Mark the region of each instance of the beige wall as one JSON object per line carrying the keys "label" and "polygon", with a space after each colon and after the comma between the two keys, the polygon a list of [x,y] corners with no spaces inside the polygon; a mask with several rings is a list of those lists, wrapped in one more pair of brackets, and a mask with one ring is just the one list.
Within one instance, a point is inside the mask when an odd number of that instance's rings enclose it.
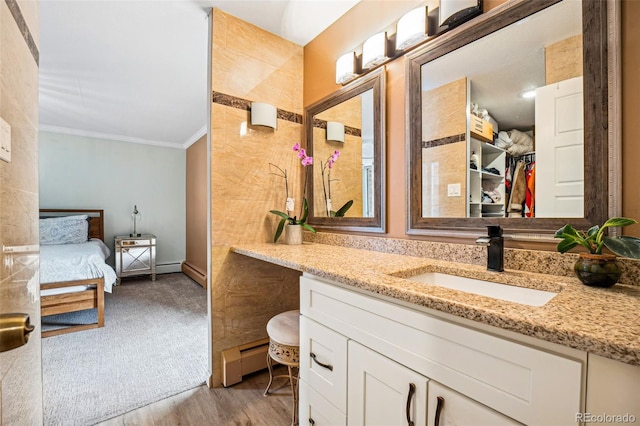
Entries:
{"label": "beige wall", "polygon": [[[640,220],[640,198],[638,194],[638,182],[640,182],[640,168],[637,164],[640,160],[640,146],[637,142],[640,138],[640,128],[637,123],[640,115],[640,74],[638,70],[640,66],[640,26],[638,22],[640,18],[640,2],[632,0],[623,0],[621,13],[622,23],[622,138],[622,214],[627,217],[631,217]],[[635,225],[623,228],[626,234],[640,236],[640,225]]]}
{"label": "beige wall", "polygon": [[[335,62],[342,54],[359,45],[368,37],[391,24],[404,13],[418,6],[422,2],[412,1],[361,1],[336,22],[304,47],[304,105],[307,106],[339,89],[341,86],[335,84]],[[405,118],[405,95],[404,60],[400,58],[386,64],[386,159],[386,190],[387,236],[405,237],[405,171],[404,130],[406,125]]]}
{"label": "beige wall", "polygon": [[[334,24],[305,46],[305,73],[304,102],[306,106],[340,88],[335,83],[335,62],[339,56],[361,44],[369,36],[379,31],[412,7],[405,2],[387,2],[365,1],[359,3]],[[623,164],[622,195],[622,215],[640,219],[640,198],[637,194],[635,182],[640,181],[640,169],[636,165],[640,157],[640,145],[634,142],[640,138],[640,128],[635,124],[640,110],[640,75],[636,72],[640,67],[640,28],[637,23],[640,18],[640,2],[632,0],[622,0],[622,101],[623,105],[622,124],[622,160]],[[387,138],[387,199],[388,237],[403,238],[430,238],[405,235],[406,204],[405,159],[405,77],[404,58],[401,57],[386,64],[387,76],[386,104],[387,120],[386,124]],[[484,2],[485,12],[503,3],[503,0],[489,0]],[[640,224],[624,228],[626,233],[640,236]]]}
{"label": "beige wall", "polygon": [[38,270],[38,248],[39,240],[38,217],[38,65],[22,34],[30,34],[36,46],[38,45],[39,23],[38,2],[18,1],[17,5],[24,20],[22,27],[11,13],[6,1],[1,1],[0,6],[0,116],[11,126],[12,154],[11,164],[0,160],[0,247],[18,246],[24,250],[29,246],[35,247],[14,260],[9,253],[0,253],[0,313],[21,312],[29,314],[31,323],[38,327],[31,335],[28,344],[20,348],[0,353],[0,424],[42,424],[42,384],[40,374],[41,354]]}
{"label": "beige wall", "polygon": [[186,154],[186,248],[185,252],[186,258],[182,265],[182,271],[201,285],[206,288],[207,284],[207,216],[208,212],[207,205],[208,198],[207,189],[208,172],[207,167],[207,136],[205,135],[188,148]]}
{"label": "beige wall", "polygon": [[[284,210],[285,200],[283,179],[271,173],[270,162],[288,171],[292,193],[299,209],[301,196],[302,167],[291,147],[303,138],[303,125],[279,118],[276,130],[248,125],[249,111],[213,102],[211,120],[211,236],[212,246],[211,271],[213,366],[212,386],[218,386],[221,380],[220,351],[266,337],[266,323],[274,314],[299,307],[298,272],[230,253],[228,248],[233,244],[272,241],[277,222],[277,217],[268,212],[272,209]],[[250,101],[267,102],[288,113],[302,114],[303,51],[301,47],[222,12],[214,8],[213,13],[212,54],[212,91]]]}

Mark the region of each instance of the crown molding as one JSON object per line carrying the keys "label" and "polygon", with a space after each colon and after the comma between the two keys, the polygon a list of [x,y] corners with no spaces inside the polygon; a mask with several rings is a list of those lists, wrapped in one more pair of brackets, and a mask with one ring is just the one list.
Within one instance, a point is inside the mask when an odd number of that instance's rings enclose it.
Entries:
{"label": "crown molding", "polygon": [[181,145],[174,143],[160,141],[156,141],[119,135],[87,131],[56,126],[44,125],[40,124],[39,130],[48,132],[78,136],[82,136],[101,139],[124,142],[148,145],[177,149],[186,149],[185,145],[188,141]]}
{"label": "crown molding", "polygon": [[185,149],[189,148],[192,144],[196,142],[203,136],[207,134],[207,125],[205,125],[195,133],[183,144],[183,148]]}

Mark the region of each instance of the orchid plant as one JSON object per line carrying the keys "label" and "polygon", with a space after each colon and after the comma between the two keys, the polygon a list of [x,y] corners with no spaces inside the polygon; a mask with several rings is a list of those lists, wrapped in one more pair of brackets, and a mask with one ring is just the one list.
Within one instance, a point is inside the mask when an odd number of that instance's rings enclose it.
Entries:
{"label": "orchid plant", "polygon": [[271,213],[281,217],[281,219],[274,235],[274,242],[277,242],[283,231],[285,224],[295,225],[299,225],[308,230],[315,233],[315,229],[306,223],[308,216],[308,203],[306,197],[307,177],[308,175],[306,167],[313,164],[313,157],[307,156],[305,148],[301,148],[300,143],[296,143],[292,148],[300,160],[303,167],[304,178],[303,195],[303,202],[298,216],[291,216],[294,212],[294,199],[289,196],[289,187],[287,170],[280,167],[272,163],[270,165],[278,171],[273,174],[284,178],[286,200],[285,207],[285,211],[270,210]]}
{"label": "orchid plant", "polygon": [[[330,155],[324,163],[321,160],[321,170],[323,190],[327,216],[332,217],[343,217],[352,205],[354,200],[350,200],[336,211],[332,210],[331,197],[331,182],[338,179],[331,179],[331,170],[340,155],[340,151],[336,150]],[[326,184],[325,181],[325,176],[326,178]]]}

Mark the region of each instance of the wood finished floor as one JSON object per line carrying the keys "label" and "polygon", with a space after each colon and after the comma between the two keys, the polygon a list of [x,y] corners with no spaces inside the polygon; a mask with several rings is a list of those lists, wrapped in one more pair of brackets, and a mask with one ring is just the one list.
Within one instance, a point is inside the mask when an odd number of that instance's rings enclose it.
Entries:
{"label": "wood finished floor", "polygon": [[[204,385],[157,402],[103,422],[98,426],[122,426],[126,425],[155,426],[179,425],[184,426],[217,425],[224,426],[290,426],[293,403],[288,384],[285,379],[274,379],[273,392],[268,396],[262,396],[269,379],[268,372],[264,370],[244,377],[242,382],[231,387],[210,389]],[[274,374],[282,374],[287,371],[277,369]]]}

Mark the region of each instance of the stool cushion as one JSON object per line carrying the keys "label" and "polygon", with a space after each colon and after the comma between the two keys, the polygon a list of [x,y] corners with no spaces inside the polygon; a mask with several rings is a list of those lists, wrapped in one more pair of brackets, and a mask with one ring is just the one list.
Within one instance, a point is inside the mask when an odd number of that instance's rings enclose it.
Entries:
{"label": "stool cushion", "polygon": [[271,318],[267,324],[267,331],[269,338],[281,344],[291,346],[299,346],[299,328],[300,314],[299,310],[292,310],[277,315]]}

